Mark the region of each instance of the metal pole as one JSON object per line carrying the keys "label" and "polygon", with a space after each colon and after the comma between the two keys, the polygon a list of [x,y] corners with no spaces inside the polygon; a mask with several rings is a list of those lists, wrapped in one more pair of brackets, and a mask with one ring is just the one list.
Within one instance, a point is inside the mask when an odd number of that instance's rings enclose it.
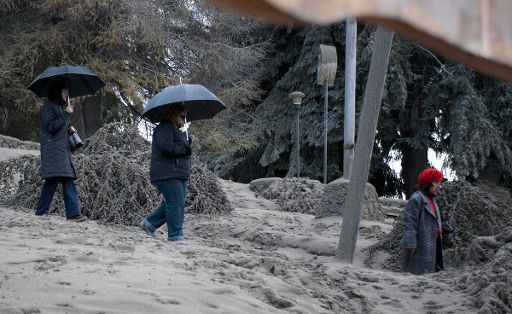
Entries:
{"label": "metal pole", "polygon": [[297,107],[295,108],[296,114],[296,160],[297,174],[297,178],[300,178],[300,138],[299,134],[300,130],[299,124],[300,114],[300,104],[298,105],[294,105]]}
{"label": "metal pole", "polygon": [[341,232],[336,258],[344,262],[352,263],[356,244],[362,206],[366,184],[368,177],[377,124],[381,105],[382,97],[388,65],[393,36],[393,33],[379,26],[376,31],[375,40],[372,50],[372,55],[368,77],[365,92],[358,132],[358,138],[353,167],[345,202],[342,209],[343,217]]}
{"label": "metal pole", "polygon": [[[295,140],[296,149],[295,156],[295,161],[293,164],[292,162],[294,158],[292,153],[290,155],[290,170],[288,175],[293,176],[291,170],[296,166],[296,175],[298,179],[300,176],[300,112],[302,99],[305,97],[305,94],[299,91],[294,91],[287,96],[293,101],[293,109],[295,113],[295,135],[296,133]],[[292,128],[293,131],[293,125]]]}
{"label": "metal pole", "polygon": [[344,127],[344,143],[343,147],[344,151],[343,168],[343,177],[349,181],[350,178],[354,156],[354,150],[355,144],[354,140],[355,126],[355,99],[356,69],[357,28],[357,22],[355,18],[348,18],[346,24],[346,32],[345,85]]}
{"label": "metal pole", "polygon": [[328,121],[328,86],[327,82],[325,82],[324,89],[324,137],[323,158],[323,170],[324,184],[327,184],[327,149]]}

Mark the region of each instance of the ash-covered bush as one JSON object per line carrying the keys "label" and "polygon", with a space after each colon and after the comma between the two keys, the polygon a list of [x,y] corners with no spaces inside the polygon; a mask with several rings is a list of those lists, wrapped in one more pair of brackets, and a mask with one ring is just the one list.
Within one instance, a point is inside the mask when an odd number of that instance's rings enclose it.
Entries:
{"label": "ash-covered bush", "polygon": [[324,188],[324,184],[316,180],[312,180],[304,178],[285,178],[287,179],[277,180],[271,184],[261,192],[262,196],[268,199],[275,200],[282,211],[305,213],[314,215],[316,207],[320,201]]}
{"label": "ash-covered bush", "polygon": [[[116,123],[107,125],[100,129],[74,157],[78,178],[75,182],[77,186],[82,212],[90,218],[108,223],[135,225],[149,212],[158,207],[162,200],[157,190],[149,181],[150,144],[140,136],[135,126]],[[33,210],[38,200],[43,183],[39,174],[40,158],[36,156],[20,156],[0,163],[0,203],[7,206],[20,207]],[[231,212],[232,208],[216,177],[193,155],[192,174],[189,183],[189,190],[186,208],[187,212],[206,214],[218,214]],[[49,212],[63,214],[64,208],[60,186]]]}
{"label": "ash-covered bush", "polygon": [[468,253],[473,257],[471,264],[475,266],[468,269],[469,271],[462,272],[457,274],[456,282],[458,289],[469,295],[473,306],[482,314],[501,313],[512,313],[512,227],[507,227],[498,234],[494,236],[479,237],[472,241],[468,249]]}
{"label": "ash-covered bush", "polygon": [[442,194],[439,198],[438,203],[442,209],[446,219],[456,228],[456,232],[446,237],[445,245],[446,247],[446,255],[449,265],[457,267],[467,264],[472,261],[473,257],[468,251],[468,247],[477,236],[491,236],[496,235],[501,232],[508,226],[512,226],[512,195],[509,190],[502,187],[496,186],[480,185],[474,186],[467,182],[463,182],[458,184],[447,184],[443,187]]}
{"label": "ash-covered bush", "polygon": [[101,128],[91,137],[87,141],[85,146],[80,149],[79,153],[86,155],[95,155],[108,154],[114,152],[125,157],[136,160],[142,164],[149,162],[150,154],[150,149],[151,143],[144,139],[139,133],[139,131],[135,126],[121,123],[110,123]]}

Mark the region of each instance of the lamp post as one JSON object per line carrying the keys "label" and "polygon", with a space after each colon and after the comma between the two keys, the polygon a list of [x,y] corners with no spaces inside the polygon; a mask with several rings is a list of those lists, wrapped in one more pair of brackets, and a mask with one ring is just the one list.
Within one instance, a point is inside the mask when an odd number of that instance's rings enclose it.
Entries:
{"label": "lamp post", "polygon": [[325,184],[327,184],[327,163],[328,127],[328,87],[334,85],[334,83],[337,67],[337,53],[335,47],[321,44],[319,47],[319,52],[317,70],[317,84],[324,86],[324,135],[323,158],[323,179]]}
{"label": "lamp post", "polygon": [[300,133],[299,123],[301,104],[302,100],[305,96],[305,94],[299,91],[295,91],[289,94],[289,98],[292,99],[293,103],[293,109],[295,113],[296,141],[296,164],[297,178],[301,177],[300,176]]}

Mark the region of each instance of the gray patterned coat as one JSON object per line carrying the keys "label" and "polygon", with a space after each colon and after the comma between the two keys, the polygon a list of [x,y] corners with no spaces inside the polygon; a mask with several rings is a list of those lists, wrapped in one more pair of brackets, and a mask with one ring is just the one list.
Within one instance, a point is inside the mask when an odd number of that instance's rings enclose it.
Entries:
{"label": "gray patterned coat", "polygon": [[[415,192],[410,198],[408,202],[402,219],[403,225],[403,246],[401,259],[402,271],[418,275],[435,272],[436,258],[436,227],[439,226],[442,235],[442,228],[440,212],[438,207],[434,200],[435,205],[438,209],[437,214],[432,209],[426,196],[420,192]],[[409,248],[416,247],[415,252],[411,254]]]}

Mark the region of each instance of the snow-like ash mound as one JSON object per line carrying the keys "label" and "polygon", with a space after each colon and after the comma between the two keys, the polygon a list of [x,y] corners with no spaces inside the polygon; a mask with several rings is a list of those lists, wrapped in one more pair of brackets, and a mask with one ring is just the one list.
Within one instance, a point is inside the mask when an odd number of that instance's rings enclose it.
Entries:
{"label": "snow-like ash mound", "polygon": [[275,200],[282,211],[305,213],[314,215],[316,207],[320,201],[324,188],[324,184],[316,180],[312,180],[303,178],[285,178],[287,179],[277,180],[271,184],[261,192],[262,196],[268,199]]}
{"label": "snow-like ash mound", "polygon": [[[149,171],[150,143],[140,136],[135,126],[117,123],[107,125],[100,129],[74,157],[78,177],[76,181],[82,212],[90,218],[109,223],[132,225],[137,224],[142,217],[161,204],[161,198],[155,187],[149,182]],[[0,203],[9,206],[26,208],[33,210],[36,205],[43,183],[39,175],[40,159],[34,156],[24,156],[0,162]],[[188,212],[207,214],[218,214],[230,212],[232,208],[216,177],[194,156],[186,208]],[[63,214],[64,207],[60,186],[58,192],[52,203],[50,213]]]}

